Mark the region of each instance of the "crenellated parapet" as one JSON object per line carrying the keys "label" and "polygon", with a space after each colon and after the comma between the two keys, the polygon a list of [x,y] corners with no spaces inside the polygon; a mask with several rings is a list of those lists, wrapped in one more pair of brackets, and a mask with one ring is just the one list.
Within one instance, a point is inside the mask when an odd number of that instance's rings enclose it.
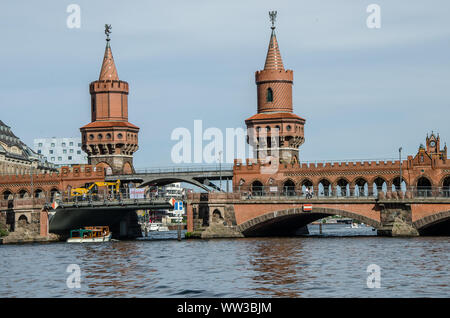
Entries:
{"label": "crenellated parapet", "polygon": [[79,187],[91,182],[103,181],[105,177],[105,169],[89,165],[76,165],[71,167],[65,166],[59,168],[58,172],[25,174],[17,175],[0,175],[0,199],[6,200],[9,198],[23,198],[30,197],[32,192],[36,198],[49,196],[53,192],[62,192],[66,191],[70,188]]}
{"label": "crenellated parapet", "polygon": [[233,183],[234,189],[251,188],[252,186],[265,187],[273,186],[290,188],[298,190],[305,189],[305,186],[314,189],[326,189],[336,187],[365,188],[368,192],[372,191],[372,186],[388,191],[399,188],[402,182],[404,187],[441,188],[450,190],[450,163],[445,157],[439,158],[420,149],[416,156],[408,156],[406,160],[390,160],[346,161],[338,162],[334,161],[326,162],[317,162],[268,164],[265,160],[255,159],[247,159],[245,164],[240,160],[235,160],[233,170]]}

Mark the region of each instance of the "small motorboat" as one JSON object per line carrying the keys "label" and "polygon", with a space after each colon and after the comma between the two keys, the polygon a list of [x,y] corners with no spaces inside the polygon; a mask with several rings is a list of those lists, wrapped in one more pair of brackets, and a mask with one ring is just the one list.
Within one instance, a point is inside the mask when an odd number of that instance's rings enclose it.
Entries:
{"label": "small motorboat", "polygon": [[359,228],[359,225],[356,223],[352,223],[351,226],[351,228]]}
{"label": "small motorboat", "polygon": [[76,243],[99,242],[106,242],[111,240],[112,234],[110,231],[108,226],[94,226],[90,227],[85,227],[81,229],[70,230],[70,236],[67,240],[68,243]]}

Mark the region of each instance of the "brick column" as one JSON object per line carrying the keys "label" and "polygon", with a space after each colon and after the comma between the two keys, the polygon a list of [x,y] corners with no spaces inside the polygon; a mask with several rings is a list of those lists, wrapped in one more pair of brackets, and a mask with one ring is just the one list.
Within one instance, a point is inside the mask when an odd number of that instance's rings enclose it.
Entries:
{"label": "brick column", "polygon": [[43,209],[40,213],[40,236],[47,237],[48,237],[49,234],[48,229],[48,212],[44,210]]}
{"label": "brick column", "polygon": [[187,216],[187,221],[186,219],[187,225],[187,231],[189,232],[193,232],[194,230],[193,213],[193,209],[192,204],[187,203],[186,206],[187,212],[186,210]]}

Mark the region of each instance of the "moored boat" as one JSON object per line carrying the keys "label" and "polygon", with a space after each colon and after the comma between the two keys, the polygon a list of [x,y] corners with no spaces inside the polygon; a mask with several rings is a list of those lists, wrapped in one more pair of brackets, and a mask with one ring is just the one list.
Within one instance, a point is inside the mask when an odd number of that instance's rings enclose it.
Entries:
{"label": "moored boat", "polygon": [[70,231],[70,236],[67,240],[68,243],[75,243],[98,242],[106,242],[111,240],[112,234],[110,231],[108,226],[93,226],[91,227],[86,227],[82,229],[76,229]]}

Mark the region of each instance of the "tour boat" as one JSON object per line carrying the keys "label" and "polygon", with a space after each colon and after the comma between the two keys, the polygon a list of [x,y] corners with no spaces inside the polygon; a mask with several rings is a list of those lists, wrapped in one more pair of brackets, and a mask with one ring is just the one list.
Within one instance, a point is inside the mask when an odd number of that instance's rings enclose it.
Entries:
{"label": "tour boat", "polygon": [[70,236],[67,240],[68,243],[74,243],[97,242],[106,242],[111,240],[112,234],[109,230],[109,226],[94,226],[92,227],[86,227],[82,229],[76,229],[70,231]]}

